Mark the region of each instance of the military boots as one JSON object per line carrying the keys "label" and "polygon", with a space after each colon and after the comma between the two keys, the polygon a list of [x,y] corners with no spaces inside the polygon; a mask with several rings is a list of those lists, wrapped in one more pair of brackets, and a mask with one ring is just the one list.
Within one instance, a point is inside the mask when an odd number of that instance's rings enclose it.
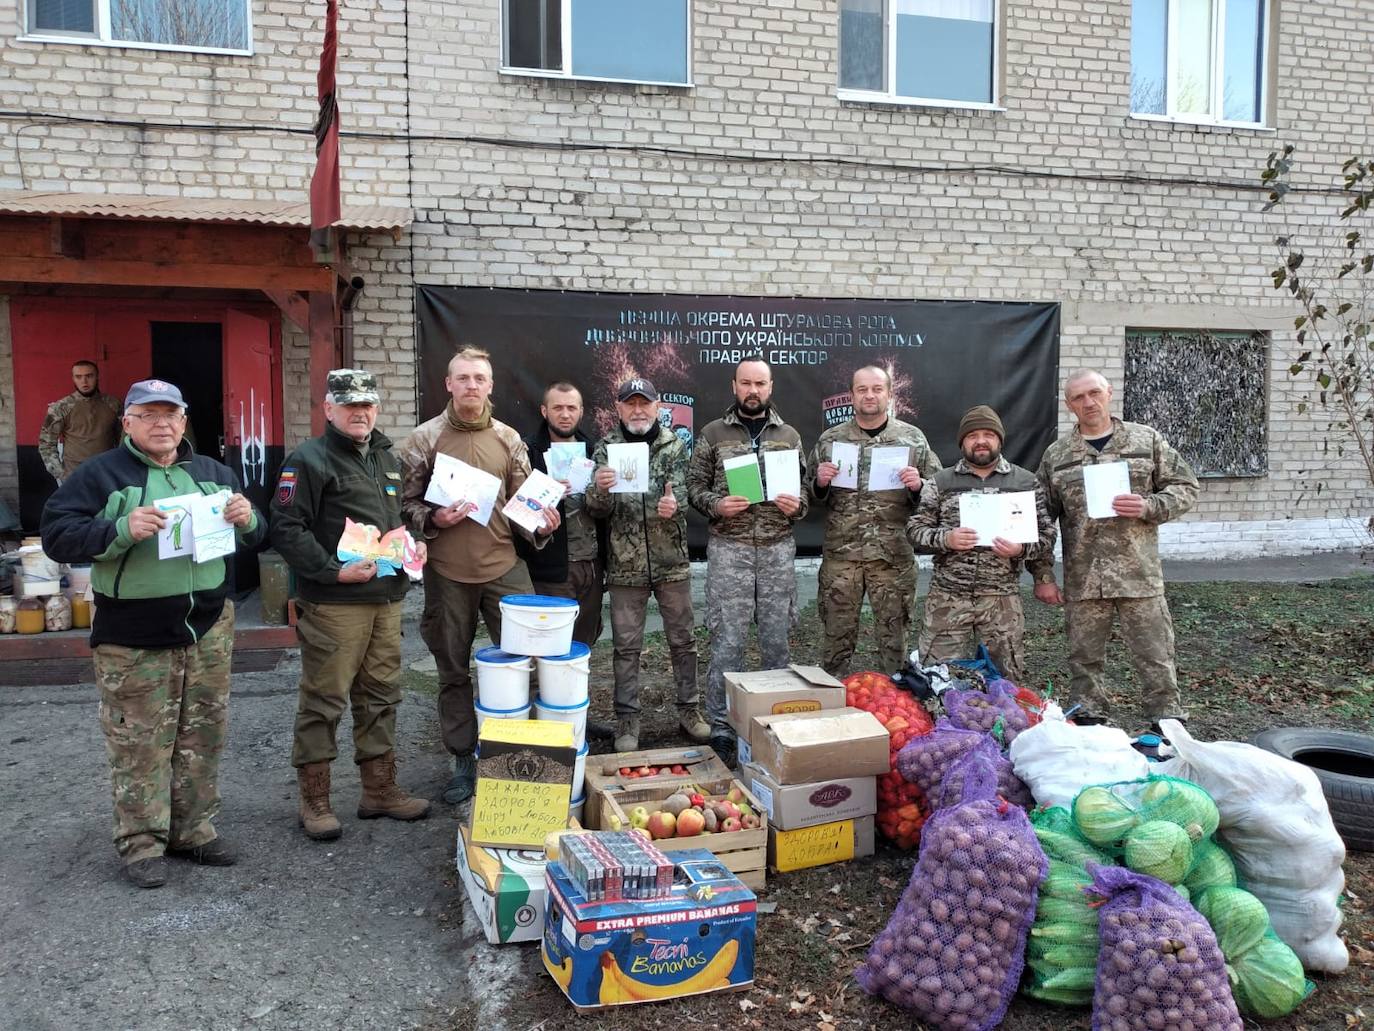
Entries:
{"label": "military boots", "polygon": [[389,751],[380,756],[360,762],[359,769],[363,790],[358,809],[359,819],[389,818],[406,821],[422,819],[428,815],[430,807],[429,800],[415,798],[404,791],[395,783],[396,761],[394,751]]}
{"label": "military boots", "polygon": [[326,761],[306,764],[298,768],[298,786],[300,798],[299,821],[307,837],[316,840],[334,840],[341,836],[341,827],[330,806],[330,763]]}

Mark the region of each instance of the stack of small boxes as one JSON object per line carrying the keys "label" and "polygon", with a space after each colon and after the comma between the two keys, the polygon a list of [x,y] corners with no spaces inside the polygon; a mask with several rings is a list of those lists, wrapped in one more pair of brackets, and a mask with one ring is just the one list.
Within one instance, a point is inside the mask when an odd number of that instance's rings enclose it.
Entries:
{"label": "stack of small boxes", "polygon": [[742,778],[769,814],[768,860],[771,870],[785,872],[872,855],[874,845],[874,816],[877,806],[876,777],[889,771],[889,733],[872,714],[844,706],[844,685],[820,668],[794,665],[786,669],[726,674],[728,715],[737,735]]}

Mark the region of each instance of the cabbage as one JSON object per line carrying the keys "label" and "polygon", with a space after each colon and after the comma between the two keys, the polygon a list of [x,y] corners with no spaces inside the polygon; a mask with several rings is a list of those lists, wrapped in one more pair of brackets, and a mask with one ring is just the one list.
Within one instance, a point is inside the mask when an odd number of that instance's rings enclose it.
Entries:
{"label": "cabbage", "polygon": [[1127,834],[1124,844],[1124,864],[1134,871],[1152,876],[1170,885],[1182,882],[1192,863],[1192,845],[1188,832],[1172,822],[1153,820],[1141,824]]}
{"label": "cabbage", "polygon": [[1095,786],[1086,788],[1078,794],[1073,803],[1073,821],[1079,832],[1092,844],[1100,846],[1109,846],[1123,838],[1137,823],[1139,818],[1133,808],[1119,798],[1107,787]]}
{"label": "cabbage", "polygon": [[1293,950],[1270,933],[1235,961],[1228,963],[1228,972],[1237,1004],[1243,1013],[1261,1019],[1273,1019],[1290,1014],[1315,987],[1306,980],[1301,963]]}
{"label": "cabbage", "polygon": [[1189,781],[1177,778],[1151,778],[1139,799],[1146,819],[1167,821],[1184,828],[1193,842],[1208,838],[1217,831],[1220,818],[1216,804],[1205,790]]}
{"label": "cabbage", "polygon": [[1185,879],[1184,883],[1193,895],[1199,895],[1213,887],[1235,887],[1237,883],[1236,869],[1233,861],[1224,848],[1214,842],[1206,841],[1194,846],[1194,866]]}
{"label": "cabbage", "polygon": [[1196,899],[1195,907],[1211,926],[1216,935],[1219,945],[1228,961],[1233,961],[1258,944],[1270,926],[1269,916],[1262,902],[1251,893],[1238,888],[1220,887],[1209,888]]}

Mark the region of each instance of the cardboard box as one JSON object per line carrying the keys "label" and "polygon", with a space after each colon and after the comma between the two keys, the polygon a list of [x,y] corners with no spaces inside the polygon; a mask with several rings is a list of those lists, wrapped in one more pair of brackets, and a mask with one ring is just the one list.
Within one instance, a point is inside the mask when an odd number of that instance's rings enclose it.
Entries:
{"label": "cardboard box", "polygon": [[751,762],[762,768],[779,784],[805,784],[823,780],[882,775],[891,769],[889,733],[873,714],[847,707],[816,712],[758,717],[754,719]]}
{"label": "cardboard box", "polygon": [[876,779],[872,776],[823,780],[804,784],[782,784],[756,764],[748,764],[741,768],[741,777],[768,815],[769,824],[779,830],[793,830],[836,821],[871,816],[876,813],[877,799]]}
{"label": "cardboard box", "polygon": [[456,863],[460,878],[489,943],[494,944],[536,941],[543,935],[546,889],[545,872],[546,862],[543,850],[489,848],[472,844],[468,827],[460,823],[456,855]]}
{"label": "cardboard box", "polygon": [[842,683],[819,667],[792,664],[788,668],[753,672],[725,672],[727,715],[740,741],[752,743],[752,719],[757,716],[841,708],[845,703],[845,691]]}
{"label": "cardboard box", "polygon": [[770,869],[782,873],[870,856],[874,853],[875,817],[868,816],[792,830],[779,830],[770,828],[768,839],[768,860]]}
{"label": "cardboard box", "polygon": [[[608,829],[603,821],[604,799],[609,796],[619,796],[625,792],[665,786],[671,790],[687,784],[698,784],[730,778],[733,774],[710,747],[702,745],[683,748],[666,748],[588,756],[584,784],[585,803],[583,822],[590,829]],[[621,768],[668,767],[679,765],[687,771],[685,775],[666,773],[651,777],[631,777],[620,774]]]}
{"label": "cardboard box", "polygon": [[700,848],[673,853],[676,870],[672,896],[657,899],[588,903],[557,861],[546,867],[546,908],[541,953],[545,968],[577,1009],[582,1010],[675,998],[743,987],[753,982],[757,903],[753,892],[727,870],[715,855]]}
{"label": "cardboard box", "polygon": [[[713,800],[722,800],[731,789],[737,787],[743,792],[746,802],[760,818],[760,827],[681,838],[655,839],[654,844],[674,859],[679,851],[708,849],[737,877],[748,887],[757,890],[765,887],[766,873],[767,812],[740,781],[730,778],[698,784],[699,791]],[[642,805],[652,813],[677,788],[652,786],[658,777],[645,781],[646,787],[607,797],[603,817],[613,814],[626,829],[630,826],[629,813],[636,806]]]}
{"label": "cardboard box", "polygon": [[563,722],[531,720],[486,720],[481,728],[471,828],[473,842],[480,845],[511,848],[542,848],[546,834],[567,825],[571,800],[571,783],[576,755],[572,725]]}

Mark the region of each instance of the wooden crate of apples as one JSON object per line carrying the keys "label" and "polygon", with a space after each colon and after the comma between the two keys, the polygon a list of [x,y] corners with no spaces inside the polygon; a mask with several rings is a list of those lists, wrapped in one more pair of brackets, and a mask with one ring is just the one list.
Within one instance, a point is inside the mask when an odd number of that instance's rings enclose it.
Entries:
{"label": "wooden crate of apples", "polygon": [[601,823],[603,829],[641,828],[650,834],[657,846],[664,851],[704,847],[714,853],[730,871],[753,890],[765,886],[767,831],[767,812],[740,782],[730,777],[704,783],[654,788],[651,780],[643,787],[604,798]]}

